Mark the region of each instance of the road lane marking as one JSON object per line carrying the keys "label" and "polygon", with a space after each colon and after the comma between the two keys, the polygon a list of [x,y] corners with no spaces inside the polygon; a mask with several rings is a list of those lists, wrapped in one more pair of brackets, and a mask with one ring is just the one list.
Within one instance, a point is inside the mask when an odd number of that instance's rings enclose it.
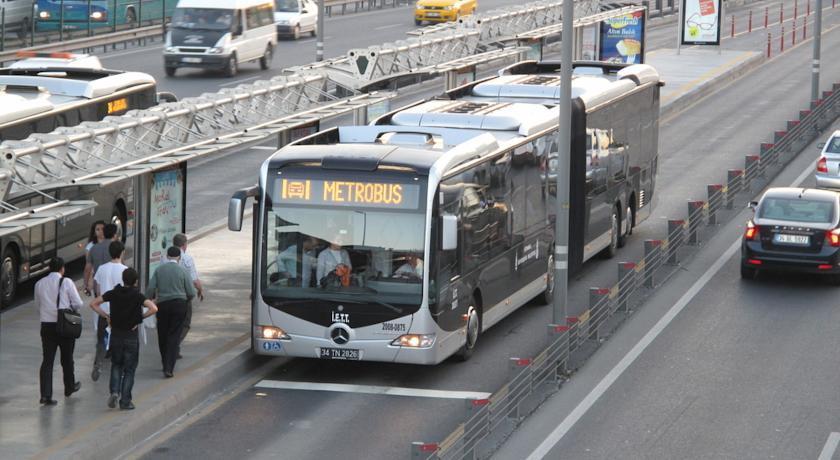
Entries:
{"label": "road lane marking", "polygon": [[[741,243],[741,235],[728,247],[721,257],[717,259],[668,311],[616,365],[607,374],[546,438],[527,458],[527,460],[538,460],[546,457],[556,445],[574,426],[629,367],[693,299],[729,260],[739,250]],[[810,175],[814,172],[813,162],[809,162],[808,166],[793,182],[790,186],[798,186]]]}
{"label": "road lane marking", "polygon": [[840,432],[832,432],[829,436],[823,448],[818,460],[831,460],[837,448],[840,443]]}
{"label": "road lane marking", "polygon": [[300,382],[271,380],[262,380],[254,386],[259,388],[282,389],[337,392],[397,396],[419,397],[449,399],[487,399],[492,394],[485,392],[453,391],[409,388],[403,387],[392,387],[369,385],[335,384],[329,383]]}
{"label": "road lane marking", "polygon": [[404,25],[402,24],[399,23],[395,24],[388,25],[376,27],[375,26],[374,30],[384,30],[397,27],[401,27]]}
{"label": "road lane marking", "polygon": [[147,52],[158,51],[162,51],[164,47],[160,46],[155,47],[143,47],[139,49],[129,50],[119,51],[121,50],[111,50],[105,54],[98,56],[100,60],[110,59],[135,54]]}
{"label": "road lane marking", "polygon": [[258,145],[260,146],[255,146],[251,147],[252,149],[261,150],[269,150],[274,151],[278,150],[278,148],[273,146],[268,146]]}
{"label": "road lane marking", "polygon": [[231,81],[226,83],[218,84],[222,87],[227,86],[231,86],[236,85],[240,83],[260,78],[264,78],[264,75],[258,75],[254,76]]}

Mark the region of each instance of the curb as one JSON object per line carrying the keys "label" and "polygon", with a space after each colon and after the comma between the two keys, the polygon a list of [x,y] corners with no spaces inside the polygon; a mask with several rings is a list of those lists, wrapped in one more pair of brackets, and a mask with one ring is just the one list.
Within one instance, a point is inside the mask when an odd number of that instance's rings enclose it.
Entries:
{"label": "curb", "polygon": [[723,86],[739,78],[755,69],[766,61],[766,57],[762,53],[758,53],[717,77],[698,86],[674,100],[660,109],[660,120],[666,119],[684,110],[709,95],[715,92]]}
{"label": "curb", "polygon": [[108,411],[105,407],[103,394],[103,412],[108,414],[96,421],[95,425],[84,428],[76,437],[72,432],[68,441],[56,448],[52,448],[38,454],[36,458],[63,459],[97,459],[110,460],[124,454],[127,447],[135,446],[148,439],[174,420],[188,413],[205,399],[231,385],[255,370],[274,361],[250,353],[250,335],[246,334],[225,344],[220,354],[212,358],[205,358],[193,364],[188,371],[167,382],[162,390],[154,394],[137,399],[139,409],[128,415],[119,411]]}

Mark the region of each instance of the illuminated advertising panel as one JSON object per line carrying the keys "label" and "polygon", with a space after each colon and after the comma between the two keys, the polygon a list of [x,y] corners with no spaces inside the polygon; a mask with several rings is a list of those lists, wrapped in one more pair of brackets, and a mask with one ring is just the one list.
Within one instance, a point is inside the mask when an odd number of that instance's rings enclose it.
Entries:
{"label": "illuminated advertising panel", "polygon": [[603,20],[601,26],[599,61],[615,63],[639,64],[644,62],[644,38],[645,22],[644,10]]}
{"label": "illuminated advertising panel", "polygon": [[684,45],[720,45],[720,27],[722,15],[720,0],[683,0],[682,33],[681,43]]}

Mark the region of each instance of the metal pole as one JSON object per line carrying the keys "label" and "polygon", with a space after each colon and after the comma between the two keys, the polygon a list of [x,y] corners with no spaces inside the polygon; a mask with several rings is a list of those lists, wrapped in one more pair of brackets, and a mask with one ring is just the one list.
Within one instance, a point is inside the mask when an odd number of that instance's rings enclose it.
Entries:
{"label": "metal pole", "polygon": [[61,0],[59,5],[60,9],[59,24],[59,41],[63,41],[64,23],[64,0]]}
{"label": "metal pole", "polygon": [[819,99],[820,60],[821,49],[822,17],[822,0],[816,0],[816,13],[814,23],[815,31],[814,29],[812,72],[811,95],[811,100],[815,101]]}
{"label": "metal pole", "polygon": [[555,262],[553,310],[553,324],[566,324],[567,309],[568,261],[569,210],[571,142],[571,88],[574,23],[574,3],[570,0],[564,0],[562,7],[561,88],[559,104],[558,149],[558,158],[556,176],[556,184],[557,194],[556,201],[555,250],[554,258]]}
{"label": "metal pole", "polygon": [[318,15],[316,53],[316,62],[323,61],[324,57],[324,39],[325,35],[324,31],[325,13],[325,0],[319,0],[318,5]]}

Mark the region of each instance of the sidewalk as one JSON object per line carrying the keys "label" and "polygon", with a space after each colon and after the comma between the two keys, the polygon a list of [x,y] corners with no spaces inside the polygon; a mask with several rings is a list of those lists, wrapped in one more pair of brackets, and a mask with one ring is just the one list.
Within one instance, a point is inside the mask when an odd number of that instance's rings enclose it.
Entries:
{"label": "sidewalk", "polygon": [[[248,218],[242,231],[236,234],[224,228],[205,234],[189,246],[208,291],[205,302],[195,305],[192,329],[182,349],[183,359],[177,363],[174,379],[163,380],[155,330],[151,331],[148,344],[142,345],[134,392],[136,411],[123,412],[106,408],[109,374],[106,370],[97,383],[90,380],[93,355],[92,310],[85,308],[85,330],[75,346],[76,379],[82,382],[82,390],[69,398],[64,399],[60,367],[57,362],[54,372],[54,398],[60,402],[52,408],[38,405],[38,370],[41,354],[38,313],[33,305],[25,305],[0,316],[0,458],[115,458],[190,410],[208,396],[232,384],[259,365],[270,362],[250,354],[250,294],[251,226]],[[648,62],[658,68],[667,85],[662,88],[662,118],[681,111],[721,85],[763,62],[761,53],[751,52],[684,49],[679,56],[674,50],[660,50],[648,54]]]}

